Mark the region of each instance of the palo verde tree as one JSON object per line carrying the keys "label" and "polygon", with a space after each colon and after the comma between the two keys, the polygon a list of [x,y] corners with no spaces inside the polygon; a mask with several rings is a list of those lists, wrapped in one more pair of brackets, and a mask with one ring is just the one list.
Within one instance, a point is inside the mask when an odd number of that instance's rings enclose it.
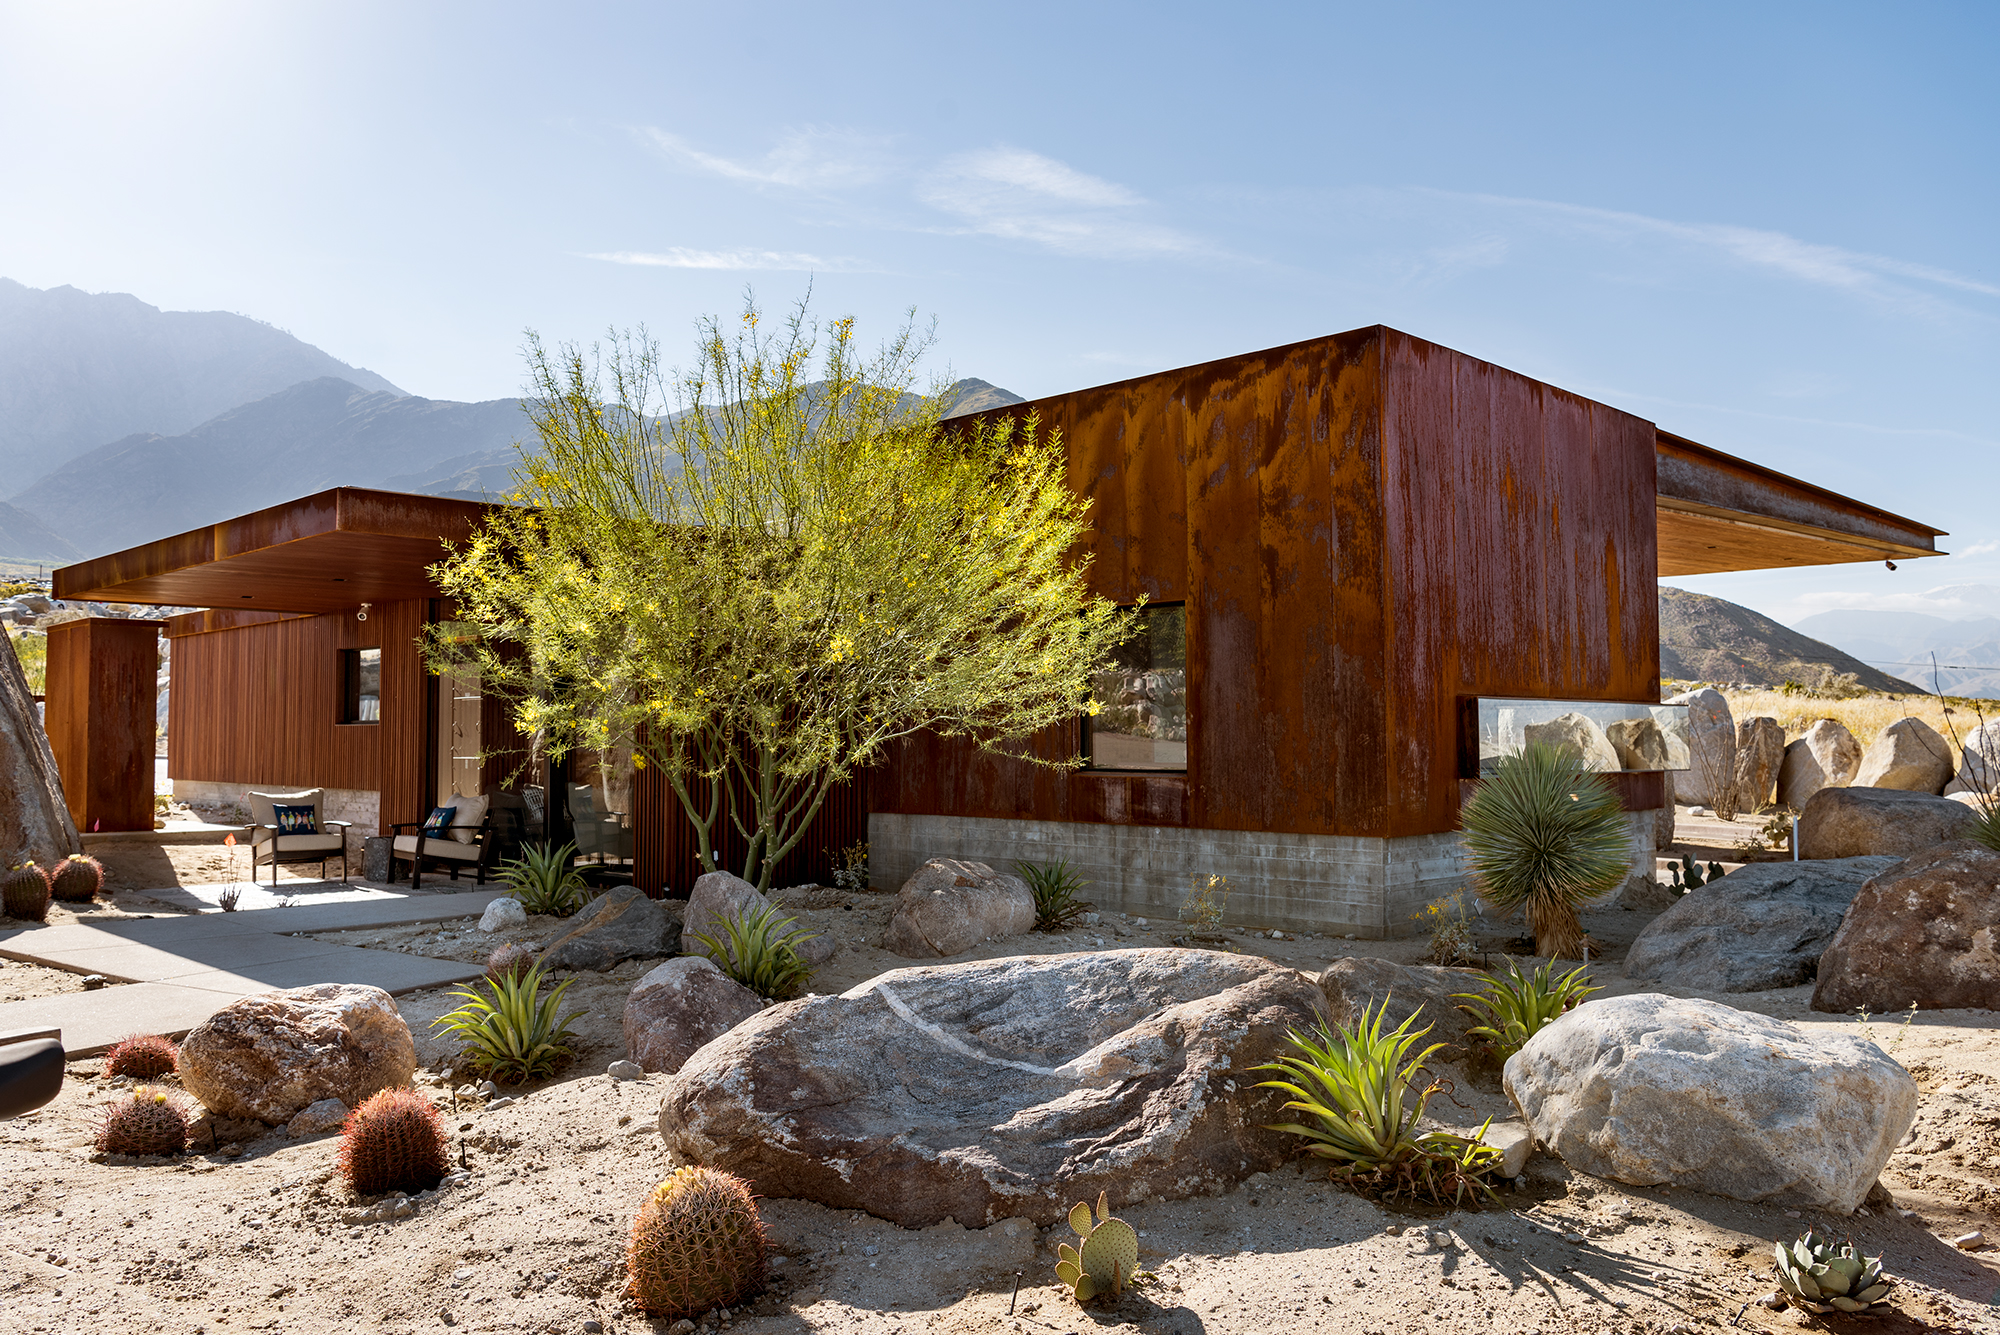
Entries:
{"label": "palo verde tree", "polygon": [[693,370],[670,374],[646,336],[614,335],[604,348],[547,350],[531,335],[527,350],[535,441],[524,445],[511,508],[499,509],[434,571],[461,620],[430,643],[433,664],[476,666],[486,688],[508,699],[523,733],[541,733],[549,753],[630,746],[635,764],[659,769],[698,833],[701,867],[714,871],[724,820],[748,841],[740,875],[765,889],[834,786],[899,738],[924,729],[1027,757],[1027,735],[1091,709],[1090,679],[1130,630],[1131,617],[1086,589],[1087,557],[1077,555],[1088,503],[1067,488],[1061,439],[1027,421],[949,425],[942,394],[912,392],[929,337],[907,324],[872,357],[858,351],[851,320],[816,325],[803,303],[772,333],[749,302],[738,325],[703,321]]}

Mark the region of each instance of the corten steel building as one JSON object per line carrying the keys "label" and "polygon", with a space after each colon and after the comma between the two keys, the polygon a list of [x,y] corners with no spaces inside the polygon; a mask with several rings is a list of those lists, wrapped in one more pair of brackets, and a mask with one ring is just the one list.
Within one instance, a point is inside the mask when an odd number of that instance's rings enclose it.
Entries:
{"label": "corten steel building", "polygon": [[[1933,556],[1938,531],[1661,431],[1646,420],[1380,325],[997,410],[1062,430],[1073,487],[1091,500],[1091,583],[1101,595],[1150,608],[1120,667],[1099,680],[1103,713],[1032,741],[1049,758],[1085,751],[1086,768],[1050,770],[935,736],[909,740],[834,800],[781,876],[825,878],[828,853],[866,835],[875,885],[894,888],[925,858],[1069,860],[1099,906],[1172,917],[1194,877],[1227,876],[1231,920],[1377,937],[1408,934],[1423,903],[1460,883],[1457,808],[1480,763],[1470,717],[1481,699],[1646,707],[1660,701],[1657,582],[1664,575]],[[478,521],[476,503],[340,489],[57,571],[57,596],[209,608],[172,621],[171,768],[178,791],[317,786],[370,828],[419,818],[434,798],[506,783],[522,744],[475,683],[426,677],[413,641],[421,626],[449,613],[423,569]],[[100,780],[137,711],[90,689],[137,648],[79,621],[51,643],[49,721],[63,773],[92,776],[70,795],[80,826],[131,819]],[[625,811],[634,877],[651,892],[683,892],[695,873],[686,826],[656,776],[609,756],[580,760],[605,809]],[[1665,799],[1665,774],[1642,769],[1608,775],[1640,829]]]}

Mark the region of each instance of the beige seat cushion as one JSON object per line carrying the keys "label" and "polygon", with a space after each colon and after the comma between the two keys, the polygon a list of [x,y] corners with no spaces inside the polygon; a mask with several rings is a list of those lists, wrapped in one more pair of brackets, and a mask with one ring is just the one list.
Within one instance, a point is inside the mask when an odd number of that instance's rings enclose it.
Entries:
{"label": "beige seat cushion", "polygon": [[[280,855],[307,854],[326,852],[338,853],[342,850],[344,841],[338,833],[314,835],[278,835],[275,842],[275,852]],[[273,850],[268,842],[255,847],[255,854],[260,858],[270,854]]]}
{"label": "beige seat cushion", "polygon": [[[280,804],[294,806],[311,806],[314,811],[315,824],[324,829],[323,788],[290,793],[272,793],[249,791],[247,796],[255,829],[251,836],[253,846],[264,844],[272,838],[274,832],[266,827],[276,825],[274,806]],[[286,839],[332,837],[324,835],[316,836],[294,836]]]}
{"label": "beige seat cushion", "polygon": [[[480,855],[480,850],[476,845],[462,844],[453,839],[424,839],[423,856],[443,858],[467,862],[476,862]],[[418,835],[401,835],[394,838],[393,852],[409,855],[417,853]]]}
{"label": "beige seat cushion", "polygon": [[488,798],[483,795],[455,796],[450,803],[455,809],[450,836],[461,843],[473,843],[479,835],[479,826],[485,819],[489,805]]}

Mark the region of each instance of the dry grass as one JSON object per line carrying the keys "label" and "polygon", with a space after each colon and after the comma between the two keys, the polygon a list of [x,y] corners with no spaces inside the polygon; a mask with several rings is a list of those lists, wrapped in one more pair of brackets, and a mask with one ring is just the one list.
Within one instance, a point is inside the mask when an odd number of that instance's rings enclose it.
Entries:
{"label": "dry grass", "polygon": [[29,690],[33,694],[43,694],[46,689],[46,662],[47,640],[45,635],[21,633],[9,626],[6,631],[6,638],[20,662],[28,681]]}
{"label": "dry grass", "polygon": [[1845,725],[1864,749],[1889,725],[1902,717],[1916,717],[1947,738],[1956,737],[1960,743],[1981,722],[1980,709],[1986,718],[2000,717],[2000,702],[1917,696],[1896,697],[1875,695],[1836,699],[1784,694],[1772,688],[1747,691],[1727,690],[1723,691],[1736,721],[1758,716],[1774,717],[1785,730],[1788,742],[1800,738],[1818,719],[1831,718]]}

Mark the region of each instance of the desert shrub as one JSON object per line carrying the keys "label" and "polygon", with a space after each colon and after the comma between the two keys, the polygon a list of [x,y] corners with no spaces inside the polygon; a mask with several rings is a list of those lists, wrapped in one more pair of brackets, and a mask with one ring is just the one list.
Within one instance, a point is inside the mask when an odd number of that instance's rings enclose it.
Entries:
{"label": "desert shrub", "polygon": [[1554,957],[1580,955],[1584,942],[1577,910],[1618,886],[1629,872],[1629,833],[1617,796],[1600,776],[1587,770],[1572,752],[1536,743],[1516,755],[1501,758],[1464,805],[1461,815],[1466,852],[1481,898],[1502,914],[1523,908],[1539,954]]}
{"label": "desert shrub", "polygon": [[1198,930],[1212,930],[1221,926],[1230,889],[1227,878],[1220,875],[1211,874],[1205,877],[1198,876],[1193,879],[1179,912],[1180,920]]}
{"label": "desert shrub", "polygon": [[689,1318],[734,1303],[764,1286],[769,1242],[753,1196],[742,1178],[696,1165],[677,1169],[649,1194],[632,1225],[628,1251],[628,1295],[637,1307],[656,1318]]}
{"label": "desert shrub", "polygon": [[768,906],[722,922],[725,941],[705,933],[692,933],[690,938],[705,947],[724,974],[766,999],[783,999],[798,993],[810,975],[810,967],[800,956],[796,946],[809,935],[792,919],[782,916],[775,906]]}
{"label": "desert shrub", "polygon": [[568,917],[589,901],[589,890],[584,878],[571,867],[577,850],[575,843],[567,843],[556,849],[548,845],[524,846],[521,857],[501,864],[497,876],[528,913]]}
{"label": "desert shrub", "polygon": [[440,1113],[430,1100],[408,1088],[391,1088],[379,1091],[354,1110],[344,1123],[338,1161],[339,1169],[357,1195],[370,1196],[395,1191],[419,1191],[434,1188],[450,1169],[449,1145]]}
{"label": "desert shrub", "polygon": [[7,917],[24,921],[45,922],[51,897],[51,889],[47,873],[36,863],[29,861],[8,870],[0,879],[0,912]]}
{"label": "desert shrub", "polygon": [[1021,861],[1015,863],[1015,868],[1033,895],[1036,912],[1035,931],[1050,932],[1063,930],[1093,906],[1077,897],[1087,883],[1061,858],[1046,864]]}
{"label": "desert shrub", "polygon": [[1482,978],[1479,994],[1454,994],[1454,998],[1473,1003],[1460,1009],[1476,1015],[1471,1006],[1477,1006],[1484,1012],[1487,1023],[1468,1030],[1471,1035],[1485,1040],[1502,1060],[1519,1050],[1535,1033],[1600,989],[1591,985],[1581,966],[1555,979],[1552,962],[1543,964],[1530,975],[1523,975],[1517,963],[1510,959],[1505,977],[1488,971]]}
{"label": "desert shrub", "polygon": [[1386,1034],[1381,1030],[1386,1001],[1364,1009],[1358,1022],[1331,1030],[1323,1020],[1310,1035],[1294,1031],[1288,1037],[1294,1052],[1254,1069],[1278,1071],[1293,1079],[1265,1081],[1259,1087],[1277,1089],[1293,1096],[1283,1110],[1307,1113],[1316,1124],[1286,1123],[1271,1127],[1306,1138],[1310,1154],[1335,1161],[1331,1176],[1366,1194],[1409,1197],[1456,1205],[1468,1196],[1493,1195],[1483,1179],[1498,1168],[1501,1152],[1480,1142],[1481,1133],[1469,1138],[1445,1131],[1416,1132],[1430,1098],[1443,1087],[1435,1079],[1419,1087],[1419,1074],[1426,1059],[1444,1045],[1438,1042],[1410,1055],[1430,1028],[1412,1031],[1415,1013]]}
{"label": "desert shrub", "polygon": [[837,863],[832,874],[834,888],[851,891],[866,890],[869,886],[869,844],[865,841],[860,841],[839,851],[837,855]]}
{"label": "desert shrub", "polygon": [[1471,964],[1481,960],[1481,953],[1474,947],[1471,916],[1467,913],[1464,899],[1458,894],[1450,894],[1433,901],[1411,917],[1429,930],[1430,938],[1424,960],[1433,965],[1452,967]]}
{"label": "desert shrub", "polygon": [[177,1068],[178,1048],[170,1039],[160,1035],[135,1035],[118,1042],[106,1055],[105,1070],[108,1076],[141,1079],[154,1079],[172,1072]]}
{"label": "desert shrub", "polygon": [[96,1149],[103,1153],[140,1156],[164,1156],[182,1154],[190,1137],[190,1122],[185,1110],[169,1092],[148,1088],[132,1091],[130,1097],[116,1100],[107,1107],[98,1126],[94,1142]]}
{"label": "desert shrub", "polygon": [[561,997],[574,980],[566,981],[541,997],[542,971],[537,965],[518,975],[489,977],[482,992],[475,987],[451,993],[466,1004],[434,1021],[433,1027],[453,1031],[465,1044],[465,1062],[473,1069],[500,1083],[519,1083],[553,1074],[572,1057],[570,1022],[585,1013],[579,1009],[560,1015]]}
{"label": "desert shrub", "polygon": [[96,860],[81,854],[73,854],[57,864],[51,879],[51,890],[54,899],[65,902],[82,903],[93,901],[101,888],[104,877],[103,866]]}

